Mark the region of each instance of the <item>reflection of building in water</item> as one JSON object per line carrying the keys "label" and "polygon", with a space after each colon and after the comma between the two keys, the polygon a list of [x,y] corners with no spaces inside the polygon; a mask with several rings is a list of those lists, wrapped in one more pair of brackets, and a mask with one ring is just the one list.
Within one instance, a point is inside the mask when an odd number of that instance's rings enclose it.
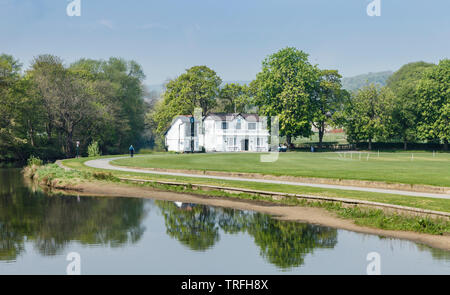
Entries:
{"label": "reflection of building in water", "polygon": [[178,202],[174,202],[175,205],[179,208],[183,210],[190,211],[196,206],[196,204],[188,203]]}

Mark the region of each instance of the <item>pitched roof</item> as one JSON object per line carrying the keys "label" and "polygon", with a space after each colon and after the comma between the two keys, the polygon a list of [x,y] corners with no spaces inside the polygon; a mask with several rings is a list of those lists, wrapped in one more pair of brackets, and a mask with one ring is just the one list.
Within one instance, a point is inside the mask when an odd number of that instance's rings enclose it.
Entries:
{"label": "pitched roof", "polygon": [[257,114],[252,114],[234,113],[211,113],[205,117],[205,119],[209,118],[214,120],[217,121],[229,121],[233,120],[237,117],[239,116],[243,117],[246,121],[255,122],[260,122],[262,118]]}

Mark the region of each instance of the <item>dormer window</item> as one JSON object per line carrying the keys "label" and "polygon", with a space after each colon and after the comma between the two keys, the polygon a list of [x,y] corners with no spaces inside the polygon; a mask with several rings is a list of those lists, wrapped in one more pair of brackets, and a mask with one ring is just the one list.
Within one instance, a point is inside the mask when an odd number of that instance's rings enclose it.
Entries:
{"label": "dormer window", "polygon": [[248,123],[248,130],[256,130],[256,123]]}
{"label": "dormer window", "polygon": [[241,120],[239,119],[237,119],[236,125],[236,129],[241,129]]}

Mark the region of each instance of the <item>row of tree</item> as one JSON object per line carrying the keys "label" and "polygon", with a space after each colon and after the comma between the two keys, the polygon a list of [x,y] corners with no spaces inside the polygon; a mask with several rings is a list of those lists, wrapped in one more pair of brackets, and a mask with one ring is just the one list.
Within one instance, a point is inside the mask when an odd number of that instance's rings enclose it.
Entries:
{"label": "row of tree", "polygon": [[256,75],[256,79],[247,85],[231,84],[222,85],[222,80],[214,71],[205,66],[192,67],[177,78],[168,82],[162,98],[146,116],[147,125],[152,126],[161,139],[175,116],[183,114],[193,114],[196,107],[202,108],[203,115],[213,112],[245,112],[257,110],[262,116],[279,116],[280,128],[280,135],[286,139],[286,143],[290,146],[294,138],[312,136],[313,126],[318,131],[320,147],[327,126],[344,127],[350,143],[367,142],[371,150],[373,141],[402,141],[406,150],[408,142],[426,141],[444,143],[446,150],[450,139],[449,111],[450,105],[450,60],[444,59],[437,65],[422,62],[407,64],[389,78],[387,87],[382,87],[372,84],[353,92],[346,91],[342,86],[342,76],[335,70],[320,69],[309,62],[307,54],[295,48],[287,47],[269,56],[262,62],[262,70]]}
{"label": "row of tree", "polygon": [[310,63],[307,54],[295,48],[287,47],[269,56],[262,62],[262,68],[253,81],[247,85],[232,83],[224,85],[221,78],[211,69],[205,66],[195,66],[166,84],[161,99],[149,94],[143,85],[144,74],[140,65],[135,62],[116,58],[105,60],[82,59],[66,66],[60,58],[50,55],[41,55],[34,58],[29,69],[23,72],[21,63],[9,55],[0,55],[0,161],[11,159],[25,159],[31,155],[47,158],[71,157],[77,153],[76,142],[80,142],[79,152],[85,153],[90,142],[99,142],[102,153],[113,154],[126,152],[130,143],[137,147],[153,147],[155,142],[160,148],[164,148],[163,136],[175,115],[193,114],[196,107],[201,108],[204,116],[212,112],[257,112],[261,115],[279,117],[281,135],[289,146],[295,138],[312,136],[313,127],[318,130],[320,146],[327,126],[344,127],[350,143],[367,142],[370,150],[374,141],[404,142],[405,150],[409,142],[427,142],[443,143],[447,150],[450,137],[449,115],[450,111],[450,59],[444,59],[438,65],[421,62],[407,64],[389,78],[387,86],[382,87],[371,84],[353,92],[343,90],[341,75],[335,70],[322,69]]}
{"label": "row of tree", "polygon": [[346,100],[342,111],[336,114],[333,123],[344,127],[350,142],[368,142],[370,150],[373,141],[402,141],[406,151],[408,143],[422,141],[444,143],[444,149],[448,151],[448,143],[450,139],[450,59],[444,59],[438,65],[422,62],[416,62],[405,65],[388,79],[387,86],[382,88],[371,85],[363,87],[352,95]]}
{"label": "row of tree", "polygon": [[125,151],[129,145],[142,143],[144,130],[144,115],[149,107],[144,100],[145,93],[142,82],[145,77],[141,67],[135,62],[111,57],[108,61],[83,59],[66,66],[60,58],[52,55],[41,55],[34,58],[29,69],[23,73],[21,63],[9,55],[0,55],[0,160],[17,159],[25,159],[32,154],[45,158],[72,157],[76,152],[76,141],[80,143],[80,152],[85,150],[91,142],[98,141],[104,153],[117,153]]}

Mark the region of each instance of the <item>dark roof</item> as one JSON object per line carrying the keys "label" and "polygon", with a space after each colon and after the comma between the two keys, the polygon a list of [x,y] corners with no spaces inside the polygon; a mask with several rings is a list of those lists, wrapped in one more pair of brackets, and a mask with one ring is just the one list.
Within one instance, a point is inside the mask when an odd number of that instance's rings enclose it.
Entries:
{"label": "dark roof", "polygon": [[260,118],[258,114],[252,114],[234,113],[211,113],[205,117],[205,119],[210,118],[217,121],[224,121],[228,120],[229,121],[233,120],[237,117],[240,116],[244,118],[245,120],[253,122],[260,122],[261,120],[261,116]]}

